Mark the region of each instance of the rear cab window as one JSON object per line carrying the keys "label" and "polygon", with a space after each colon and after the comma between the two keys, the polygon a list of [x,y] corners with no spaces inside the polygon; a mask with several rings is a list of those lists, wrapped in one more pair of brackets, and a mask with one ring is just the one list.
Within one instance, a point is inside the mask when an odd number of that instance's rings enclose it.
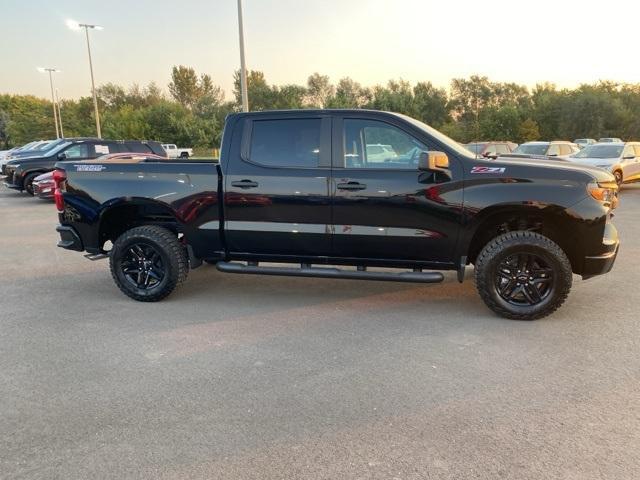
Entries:
{"label": "rear cab window", "polygon": [[261,166],[287,168],[317,168],[320,163],[322,118],[292,118],[290,119],[269,119],[265,120],[255,119],[251,122],[251,137],[249,147],[248,160]]}

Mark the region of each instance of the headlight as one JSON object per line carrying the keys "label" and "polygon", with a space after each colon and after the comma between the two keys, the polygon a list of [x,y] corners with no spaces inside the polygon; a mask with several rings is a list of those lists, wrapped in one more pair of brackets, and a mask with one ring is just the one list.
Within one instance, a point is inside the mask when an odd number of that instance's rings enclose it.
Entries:
{"label": "headlight", "polygon": [[614,182],[606,182],[604,183],[592,183],[588,184],[587,189],[590,195],[604,205],[613,209],[617,207],[618,201],[618,185]]}

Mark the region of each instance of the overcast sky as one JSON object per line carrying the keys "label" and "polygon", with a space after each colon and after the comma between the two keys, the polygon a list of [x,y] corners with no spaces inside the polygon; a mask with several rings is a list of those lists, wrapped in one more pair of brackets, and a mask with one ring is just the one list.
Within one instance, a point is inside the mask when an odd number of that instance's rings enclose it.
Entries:
{"label": "overcast sky", "polygon": [[[304,83],[308,75],[316,71],[329,75],[334,82],[345,75],[370,86],[396,77],[412,81],[428,80],[445,87],[452,78],[481,74],[497,81],[513,81],[532,86],[543,80],[570,87],[603,79],[640,83],[640,62],[635,55],[639,42],[640,2],[631,0],[588,1],[566,0],[509,1],[495,0],[451,0],[434,2],[423,0],[244,0],[246,43],[248,68],[262,70],[271,84]],[[36,71],[37,66],[52,66],[63,70],[55,78],[62,97],[77,97],[91,93],[84,33],[67,29],[65,19],[103,25],[105,30],[91,32],[96,84],[111,82],[125,85],[155,81],[166,90],[172,65],[190,65],[200,73],[207,73],[229,93],[231,89],[233,71],[239,67],[236,0],[0,0],[0,92],[49,95],[47,76]]]}

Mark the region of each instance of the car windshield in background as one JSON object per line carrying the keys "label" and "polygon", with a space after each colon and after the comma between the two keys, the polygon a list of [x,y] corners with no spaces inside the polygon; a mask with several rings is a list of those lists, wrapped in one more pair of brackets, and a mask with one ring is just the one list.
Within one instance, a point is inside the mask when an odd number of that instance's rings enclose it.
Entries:
{"label": "car windshield in background", "polygon": [[487,144],[485,143],[470,143],[464,146],[468,149],[473,153],[477,155],[481,153],[484,149]]}
{"label": "car windshield in background", "polygon": [[516,154],[535,155],[545,155],[548,148],[548,144],[521,144],[517,148],[512,152]]}
{"label": "car windshield in background", "polygon": [[59,141],[53,142],[56,144],[47,150],[47,155],[52,155],[57,153],[61,150],[67,146],[71,144],[71,142],[67,140],[61,139]]}
{"label": "car windshield in background", "polygon": [[597,158],[601,159],[610,158],[619,158],[623,150],[624,146],[622,145],[591,145],[586,147],[582,150],[574,155],[573,154],[573,158]]}

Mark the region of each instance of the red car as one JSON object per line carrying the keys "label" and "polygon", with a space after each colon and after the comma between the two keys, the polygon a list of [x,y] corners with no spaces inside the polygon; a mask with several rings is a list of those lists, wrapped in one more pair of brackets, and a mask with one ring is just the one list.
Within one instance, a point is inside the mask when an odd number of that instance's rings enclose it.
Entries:
{"label": "red car", "polygon": [[[132,163],[143,162],[149,160],[166,160],[168,158],[153,154],[129,153],[116,153],[112,154],[104,155],[92,160],[95,162],[107,162]],[[53,178],[53,172],[47,172],[33,179],[33,187],[34,195],[42,199],[53,200],[55,185]]]}

